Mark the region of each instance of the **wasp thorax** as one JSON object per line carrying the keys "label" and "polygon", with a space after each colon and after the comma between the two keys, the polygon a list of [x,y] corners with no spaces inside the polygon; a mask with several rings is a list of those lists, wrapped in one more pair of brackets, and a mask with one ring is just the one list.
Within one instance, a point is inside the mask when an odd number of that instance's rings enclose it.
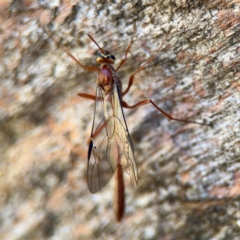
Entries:
{"label": "wasp thorax", "polygon": [[111,71],[107,66],[103,66],[101,70],[99,72],[98,77],[98,81],[99,87],[100,85],[103,89],[105,93],[109,93],[112,89],[113,85],[113,79]]}
{"label": "wasp thorax", "polygon": [[112,64],[115,62],[115,56],[110,54],[107,50],[105,53],[100,53],[97,58],[97,62],[100,63],[107,63],[105,62]]}

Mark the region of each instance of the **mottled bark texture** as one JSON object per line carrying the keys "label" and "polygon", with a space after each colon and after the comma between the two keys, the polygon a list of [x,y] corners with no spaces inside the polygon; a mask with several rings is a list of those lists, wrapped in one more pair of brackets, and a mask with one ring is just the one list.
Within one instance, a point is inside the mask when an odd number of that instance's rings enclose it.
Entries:
{"label": "mottled bark texture", "polygon": [[[94,1],[84,0],[80,1],[4,0],[0,3],[0,135],[0,239],[117,239],[159,239],[240,239],[240,142],[239,138],[240,118],[239,106],[240,76],[240,0],[182,0]],[[113,207],[113,180],[99,193],[91,195],[86,185],[87,143],[91,130],[94,102],[77,96],[78,91],[94,94],[96,73],[86,72],[67,56],[62,48],[68,49],[83,64],[96,66],[96,47],[88,37],[89,32],[100,45],[115,54],[117,61],[121,60],[132,37],[134,41],[127,62],[119,72],[125,89],[130,74],[148,59],[154,56],[154,61],[137,75],[133,87],[125,99],[130,105],[149,97],[170,115],[195,121],[213,123],[212,127],[169,121],[151,106],[142,106],[135,110],[124,110],[133,141],[140,177],[139,188],[132,189],[126,175],[126,213],[122,224],[115,224]],[[43,26],[59,44],[55,44],[43,31]]]}

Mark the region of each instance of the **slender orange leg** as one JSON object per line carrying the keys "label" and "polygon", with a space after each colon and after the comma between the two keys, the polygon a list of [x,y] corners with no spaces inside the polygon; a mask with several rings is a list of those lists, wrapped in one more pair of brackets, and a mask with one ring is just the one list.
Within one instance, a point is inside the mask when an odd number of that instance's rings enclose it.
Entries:
{"label": "slender orange leg", "polygon": [[[62,47],[61,48],[66,54],[76,62],[79,66],[85,70],[90,71],[98,71],[101,70],[97,67],[91,66],[85,66],[78,61],[68,50]],[[54,41],[57,46],[58,46],[58,44],[56,40],[43,28],[44,31],[48,36],[50,38]]]}
{"label": "slender orange leg", "polygon": [[96,101],[96,96],[94,95],[83,93],[78,93],[78,97],[79,95],[80,97],[92,100]]}
{"label": "slender orange leg", "polygon": [[[147,66],[147,64],[153,61],[155,57],[155,53],[154,55],[151,51],[151,55],[153,55],[153,57],[152,57],[145,62],[143,66],[139,67],[130,77],[129,79],[128,86],[124,92],[122,93],[123,97],[130,89],[133,83],[135,75],[140,71]],[[168,37],[169,31],[170,33],[171,27],[167,34],[160,46],[157,50],[158,52],[162,47],[163,45],[166,41]]]}
{"label": "slender orange leg", "polygon": [[[120,69],[122,65],[124,65],[127,59],[127,56],[130,50],[131,46],[133,42],[133,36],[128,47],[125,54],[124,59],[122,59],[120,63],[116,69],[116,72]],[[134,22],[134,34],[136,31],[136,22]]]}
{"label": "slender orange leg", "polygon": [[[88,99],[95,101],[98,100],[103,99],[99,97],[97,100],[95,95],[94,95],[83,93],[78,93],[78,96]],[[106,124],[105,123],[101,123],[100,128],[99,126],[96,132],[95,132],[93,136],[90,137],[92,138],[89,138],[87,143],[89,144],[90,142],[91,141],[101,132],[103,128]]]}
{"label": "slender orange leg", "polygon": [[134,105],[130,106],[124,101],[122,101],[122,107],[132,109],[137,107],[140,106],[150,103],[159,111],[170,120],[174,120],[183,122],[188,123],[192,123],[202,125],[204,125],[213,126],[210,124],[203,123],[191,121],[188,120],[175,118],[168,114],[160,108],[150,99],[146,99],[144,100],[143,100]]}
{"label": "slender orange leg", "polygon": [[89,146],[90,142],[94,142],[93,141],[97,136],[104,128],[106,125],[105,121],[104,123],[103,121],[101,124],[90,138],[88,139],[87,143]]}
{"label": "slender orange leg", "polygon": [[129,79],[128,86],[124,92],[122,93],[123,97],[130,89],[134,81],[134,78],[136,74],[146,67],[148,63],[152,62],[154,59],[154,57],[153,57],[149,59],[144,63],[144,65],[140,67],[132,74],[131,75]]}
{"label": "slender orange leg", "polygon": [[67,55],[71,58],[81,67],[85,70],[90,71],[98,71],[101,70],[97,67],[91,66],[85,66],[80,63],[69,51],[63,48],[63,49]]}
{"label": "slender orange leg", "polygon": [[133,38],[132,38],[130,43],[127,49],[125,54],[124,59],[122,59],[120,63],[116,69],[116,72],[120,69],[123,64],[124,66],[125,61],[126,63],[128,53],[130,49],[133,42]]}

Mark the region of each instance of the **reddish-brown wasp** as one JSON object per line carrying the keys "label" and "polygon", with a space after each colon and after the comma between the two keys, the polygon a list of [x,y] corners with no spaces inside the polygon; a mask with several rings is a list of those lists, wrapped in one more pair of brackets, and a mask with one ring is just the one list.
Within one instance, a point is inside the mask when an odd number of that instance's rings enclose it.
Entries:
{"label": "reddish-brown wasp", "polygon": [[[67,50],[63,49],[69,57],[71,57],[79,66],[85,70],[98,72],[97,80],[96,95],[81,93],[77,94],[81,97],[95,101],[94,114],[88,152],[87,179],[89,189],[91,193],[95,193],[105,186],[115,172],[116,176],[115,191],[115,204],[114,208],[117,221],[121,221],[124,213],[124,189],[123,170],[125,170],[129,176],[132,187],[136,188],[138,184],[138,171],[132,141],[128,129],[122,108],[127,108],[131,109],[143,105],[150,103],[170,120],[175,120],[187,123],[195,123],[205,125],[205,124],[172,117],[160,108],[150,99],[143,100],[134,105],[130,106],[123,100],[123,96],[128,93],[134,81],[135,75],[154,59],[152,57],[148,60],[130,76],[126,90],[122,92],[122,83],[117,73],[126,60],[133,41],[132,39],[125,53],[125,55],[116,69],[113,66],[115,60],[115,56],[101,48],[92,36],[88,35],[90,39],[94,42],[101,52],[97,58],[97,63],[101,64],[100,68],[93,66],[85,66],[81,63]],[[48,33],[46,34],[56,42]]]}

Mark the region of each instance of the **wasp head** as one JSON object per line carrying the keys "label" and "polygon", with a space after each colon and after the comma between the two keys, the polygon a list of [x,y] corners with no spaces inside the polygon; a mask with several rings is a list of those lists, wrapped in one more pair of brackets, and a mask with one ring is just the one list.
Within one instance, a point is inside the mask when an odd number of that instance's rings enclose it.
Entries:
{"label": "wasp head", "polygon": [[103,54],[102,52],[98,54],[97,61],[99,63],[107,63],[105,62],[112,64],[114,64],[115,60],[115,56],[110,54],[108,51],[105,51]]}

